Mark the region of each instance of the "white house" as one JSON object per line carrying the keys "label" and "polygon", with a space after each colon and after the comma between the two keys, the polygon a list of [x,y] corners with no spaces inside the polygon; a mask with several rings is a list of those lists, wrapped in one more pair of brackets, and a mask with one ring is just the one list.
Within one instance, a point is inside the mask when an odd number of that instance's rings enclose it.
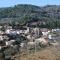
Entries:
{"label": "white house", "polygon": [[6,46],[10,46],[13,45],[14,41],[15,43],[15,40],[12,40],[4,42],[6,43]]}
{"label": "white house", "polygon": [[0,26],[0,30],[2,27],[4,26]]}
{"label": "white house", "polygon": [[4,32],[7,34],[20,34],[20,30],[8,29]]}
{"label": "white house", "polygon": [[9,39],[9,37],[5,35],[0,35],[0,41],[7,40]]}
{"label": "white house", "polygon": [[16,33],[19,34],[20,34],[20,30],[16,30]]}
{"label": "white house", "polygon": [[29,27],[25,27],[28,29],[24,30],[20,30],[20,33],[28,34],[29,32]]}
{"label": "white house", "polygon": [[52,39],[52,35],[48,35],[48,38],[51,39]]}
{"label": "white house", "polygon": [[10,34],[10,31],[13,29],[6,29],[5,32],[6,34]]}
{"label": "white house", "polygon": [[47,36],[50,31],[50,30],[46,28],[41,28],[43,29],[40,29],[44,37],[45,34]]}
{"label": "white house", "polygon": [[20,45],[22,49],[24,47],[25,43],[22,43]]}
{"label": "white house", "polygon": [[52,40],[56,40],[56,38],[60,37],[55,34],[49,34],[48,37],[51,41],[52,38]]}
{"label": "white house", "polygon": [[52,32],[56,31],[54,32],[59,31],[60,31],[60,29],[52,29]]}

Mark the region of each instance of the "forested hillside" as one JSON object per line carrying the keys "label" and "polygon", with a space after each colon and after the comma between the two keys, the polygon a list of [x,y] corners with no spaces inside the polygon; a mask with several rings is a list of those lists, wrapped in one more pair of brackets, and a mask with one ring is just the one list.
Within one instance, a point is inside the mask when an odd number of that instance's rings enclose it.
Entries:
{"label": "forested hillside", "polygon": [[[34,25],[41,27],[46,27],[53,28],[60,27],[60,6],[56,5],[49,5],[42,7],[31,5],[23,4],[19,4],[21,5],[16,5],[13,7],[0,8],[0,23],[10,23],[14,24],[12,23],[25,24],[26,25],[28,23],[35,22],[36,20],[37,24]],[[41,23],[38,23],[39,21]]]}

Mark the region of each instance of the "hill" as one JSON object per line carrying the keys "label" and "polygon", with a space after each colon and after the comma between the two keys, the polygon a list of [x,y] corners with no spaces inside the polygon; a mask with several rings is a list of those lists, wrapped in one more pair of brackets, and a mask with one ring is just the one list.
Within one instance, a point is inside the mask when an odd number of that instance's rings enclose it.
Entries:
{"label": "hill", "polygon": [[[43,7],[35,6],[34,5],[20,4],[20,5],[15,5],[14,7],[6,7],[6,8],[0,8],[0,23],[12,23],[12,22],[18,22],[19,24],[22,24],[22,23],[25,24],[29,22],[29,23],[33,21],[38,21],[42,23],[39,23],[40,25],[39,26],[41,25],[44,25],[44,23],[47,24],[49,26],[48,24],[50,24],[50,25],[53,24],[54,25],[53,27],[55,27],[57,26],[60,27],[60,25],[58,25],[56,24],[56,21],[57,23],[59,22],[59,24],[60,24],[60,6],[59,5],[48,5]],[[45,22],[43,23],[43,22]],[[57,25],[55,26],[55,25]],[[41,21],[42,21],[42,22]],[[54,24],[55,24],[55,25]]]}

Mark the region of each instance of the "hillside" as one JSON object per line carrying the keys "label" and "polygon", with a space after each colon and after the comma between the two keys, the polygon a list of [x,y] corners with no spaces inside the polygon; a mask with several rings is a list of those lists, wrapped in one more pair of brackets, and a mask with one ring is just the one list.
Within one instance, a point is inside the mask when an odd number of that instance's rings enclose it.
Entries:
{"label": "hillside", "polygon": [[[19,22],[19,24],[22,24],[23,22],[23,24],[28,22],[35,21],[43,21],[49,24],[49,22],[53,21],[54,23],[55,24],[56,24],[56,20],[58,22],[60,22],[60,6],[56,5],[49,5],[42,7],[31,5],[23,4],[19,4],[21,5],[16,5],[13,7],[0,8],[0,23],[8,23],[15,22]],[[60,27],[60,25],[57,26],[59,27]],[[40,23],[40,25],[41,25],[41,24]],[[56,26],[55,26],[55,27],[56,27]]]}
{"label": "hillside", "polygon": [[24,21],[29,20],[32,18],[34,18],[32,17],[38,15],[41,9],[40,8],[40,7],[32,5],[17,5],[13,7],[1,8],[0,9],[0,22],[5,23],[5,22],[18,21],[20,22],[26,20]]}

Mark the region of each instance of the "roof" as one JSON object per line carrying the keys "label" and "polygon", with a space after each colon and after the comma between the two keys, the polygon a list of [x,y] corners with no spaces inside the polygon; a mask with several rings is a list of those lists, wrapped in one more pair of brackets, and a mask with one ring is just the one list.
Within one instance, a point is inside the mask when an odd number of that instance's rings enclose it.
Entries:
{"label": "roof", "polygon": [[39,29],[43,32],[46,32],[50,30],[46,28],[45,28],[43,28]]}

